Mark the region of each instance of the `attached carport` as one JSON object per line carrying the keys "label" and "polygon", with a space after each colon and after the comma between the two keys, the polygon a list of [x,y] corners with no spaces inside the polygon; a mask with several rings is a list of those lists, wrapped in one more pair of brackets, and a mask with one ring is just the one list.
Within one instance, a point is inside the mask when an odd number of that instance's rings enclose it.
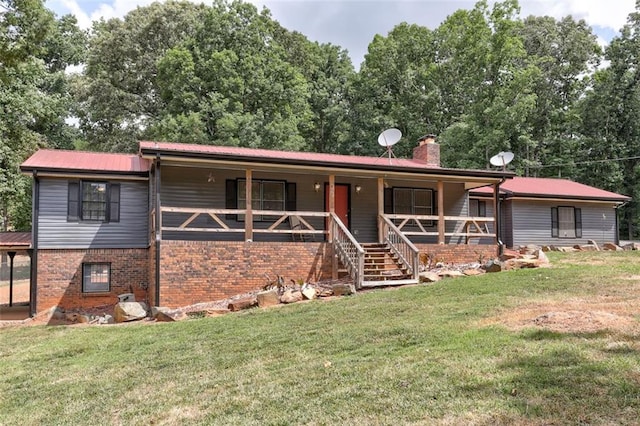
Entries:
{"label": "attached carport", "polygon": [[0,320],[9,320],[24,319],[34,314],[35,304],[34,286],[32,268],[32,261],[30,266],[29,291],[29,302],[27,306],[23,302],[16,304],[14,298],[14,286],[15,268],[14,261],[16,256],[21,255],[26,255],[32,260],[31,232],[0,232],[0,257],[2,260],[0,267],[4,280],[6,275],[8,282],[8,292],[2,292],[3,297],[0,301]]}

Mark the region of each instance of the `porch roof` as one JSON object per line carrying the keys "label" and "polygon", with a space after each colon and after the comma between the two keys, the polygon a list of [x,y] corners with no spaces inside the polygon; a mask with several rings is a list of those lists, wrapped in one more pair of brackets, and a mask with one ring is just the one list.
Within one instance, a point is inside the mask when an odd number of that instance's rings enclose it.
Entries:
{"label": "porch roof", "polygon": [[489,178],[493,180],[512,177],[514,173],[505,171],[462,169],[446,168],[430,165],[421,160],[396,158],[330,154],[310,152],[299,152],[224,146],[190,144],[148,141],[140,141],[140,152],[142,156],[150,159],[159,154],[161,158],[186,159],[193,159],[230,162],[246,162],[262,164],[348,169],[421,174],[422,175],[445,175],[463,177]]}
{"label": "porch roof", "polygon": [[[503,183],[500,187],[500,193],[508,198],[515,197],[546,198],[581,199],[587,200],[623,202],[632,199],[627,196],[607,191],[566,179],[549,178],[516,177]],[[471,191],[471,195],[493,196],[493,187],[481,187]]]}
{"label": "porch roof", "polygon": [[21,165],[21,171],[27,173],[32,173],[37,170],[39,172],[53,172],[109,174],[136,175],[147,175],[149,170],[149,161],[135,154],[109,153],[76,151],[64,150],[41,149],[36,152]]}
{"label": "porch roof", "polygon": [[31,247],[31,232],[0,232],[0,251],[12,251],[23,250],[27,249]]}

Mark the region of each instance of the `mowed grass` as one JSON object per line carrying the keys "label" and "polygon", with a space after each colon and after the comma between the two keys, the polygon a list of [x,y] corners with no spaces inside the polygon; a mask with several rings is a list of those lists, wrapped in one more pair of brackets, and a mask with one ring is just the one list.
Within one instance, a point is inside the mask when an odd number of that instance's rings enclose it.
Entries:
{"label": "mowed grass", "polygon": [[[172,323],[113,326],[29,327],[0,329],[0,425],[57,424],[254,424],[258,425],[413,424],[518,424],[525,425],[568,424],[638,424],[640,420],[640,346],[637,335],[607,329],[593,333],[559,333],[537,328],[512,329],[486,320],[540,301],[592,298],[606,293],[625,294],[640,282],[640,255],[633,253],[554,254],[554,268],[512,271],[469,278],[444,280],[436,284],[362,292],[354,296]],[[635,319],[640,322],[640,305]]]}

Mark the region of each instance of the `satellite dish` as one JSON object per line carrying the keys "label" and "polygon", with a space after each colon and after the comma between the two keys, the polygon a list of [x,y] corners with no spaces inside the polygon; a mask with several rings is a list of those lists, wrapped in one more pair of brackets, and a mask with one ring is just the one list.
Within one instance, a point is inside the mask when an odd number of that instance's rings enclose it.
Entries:
{"label": "satellite dish", "polygon": [[378,142],[381,146],[386,147],[390,147],[394,145],[401,139],[402,135],[401,131],[396,128],[391,128],[384,131],[380,134],[378,138]]}
{"label": "satellite dish", "polygon": [[494,166],[506,168],[506,165],[510,163],[514,158],[514,154],[511,152],[500,152],[492,157],[491,156],[490,163]]}
{"label": "satellite dish", "polygon": [[378,143],[387,149],[387,153],[389,160],[390,165],[391,163],[391,156],[396,157],[393,153],[392,148],[401,138],[402,134],[400,130],[396,128],[391,128],[382,132],[378,137]]}

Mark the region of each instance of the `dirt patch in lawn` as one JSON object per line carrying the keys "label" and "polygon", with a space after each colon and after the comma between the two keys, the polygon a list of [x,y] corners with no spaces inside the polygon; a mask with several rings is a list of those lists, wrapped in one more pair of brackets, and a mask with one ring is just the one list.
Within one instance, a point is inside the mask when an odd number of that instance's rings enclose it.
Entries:
{"label": "dirt patch in lawn", "polygon": [[571,298],[564,300],[544,300],[519,306],[511,310],[505,311],[494,317],[483,320],[482,325],[501,324],[512,330],[518,330],[526,328],[536,328],[563,333],[593,333],[601,331],[610,331],[633,335],[640,335],[640,283],[637,276],[615,277],[621,280],[637,281],[629,286],[620,286],[612,288],[603,288],[602,294],[596,294],[583,298]]}

